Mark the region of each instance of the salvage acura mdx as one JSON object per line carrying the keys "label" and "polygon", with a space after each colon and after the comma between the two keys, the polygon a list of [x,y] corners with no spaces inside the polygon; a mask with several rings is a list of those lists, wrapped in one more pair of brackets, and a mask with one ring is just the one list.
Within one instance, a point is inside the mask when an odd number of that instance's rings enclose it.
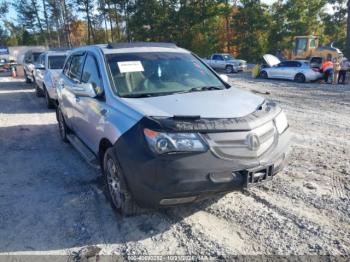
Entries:
{"label": "salvage acura mdx", "polygon": [[101,166],[107,194],[117,210],[126,215],[134,214],[144,207],[161,207],[189,203],[200,200],[214,194],[243,189],[272,179],[283,167],[286,161],[290,132],[285,113],[273,102],[267,101],[263,98],[231,86],[198,57],[190,52],[173,44],[161,43],[120,43],[114,44],[82,47],[73,50],[66,62],[58,84],[58,102],[57,115],[61,137],[65,142],[69,141],[87,160],[92,166]]}

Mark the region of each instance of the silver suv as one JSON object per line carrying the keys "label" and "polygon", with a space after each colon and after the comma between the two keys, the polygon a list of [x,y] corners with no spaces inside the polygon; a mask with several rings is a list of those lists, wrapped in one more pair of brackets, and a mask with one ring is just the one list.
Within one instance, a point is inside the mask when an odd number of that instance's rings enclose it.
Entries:
{"label": "silver suv", "polygon": [[161,207],[189,203],[203,199],[211,195],[251,187],[272,179],[284,167],[290,136],[290,131],[285,114],[277,105],[251,93],[231,86],[200,59],[189,51],[172,44],[158,43],[121,43],[117,44],[82,47],[74,50],[66,61],[58,86],[58,102],[57,115],[61,137],[65,142],[69,141],[87,160],[92,166],[101,166],[104,177],[106,192],[116,209],[125,215],[135,214],[143,207]]}
{"label": "silver suv", "polygon": [[45,96],[46,105],[49,109],[55,107],[57,103],[57,95],[56,88],[59,76],[63,68],[66,57],[68,51],[46,51],[39,56],[37,65],[35,64],[34,76],[36,88],[36,94],[38,97]]}

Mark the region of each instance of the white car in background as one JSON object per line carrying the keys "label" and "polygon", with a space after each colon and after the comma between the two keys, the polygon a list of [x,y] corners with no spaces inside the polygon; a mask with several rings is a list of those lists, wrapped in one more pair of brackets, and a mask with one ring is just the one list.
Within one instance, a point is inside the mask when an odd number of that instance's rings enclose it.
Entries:
{"label": "white car in background", "polygon": [[268,78],[284,79],[289,80],[293,80],[300,83],[314,81],[323,77],[318,68],[311,68],[309,61],[299,60],[292,60],[280,61],[277,57],[270,54],[267,54],[263,56],[268,66],[264,67],[260,71],[260,77],[267,79]]}
{"label": "white car in background", "polygon": [[39,97],[45,96],[46,104],[49,109],[54,108],[57,104],[57,96],[56,87],[59,76],[61,72],[68,53],[68,51],[48,51],[41,54],[38,59],[38,64],[35,65],[35,70],[34,72],[36,88],[36,95]]}

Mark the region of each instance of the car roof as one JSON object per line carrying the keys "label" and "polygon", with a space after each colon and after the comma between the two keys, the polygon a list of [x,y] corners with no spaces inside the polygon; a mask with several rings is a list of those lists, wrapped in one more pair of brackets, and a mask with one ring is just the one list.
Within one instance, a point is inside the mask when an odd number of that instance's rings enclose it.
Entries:
{"label": "car roof", "polygon": [[50,50],[45,52],[48,56],[60,56],[67,55],[69,52],[69,50],[63,51],[64,50],[60,51],[54,51]]}
{"label": "car roof", "polygon": [[105,44],[93,45],[81,47],[73,50],[76,51],[86,51],[99,49],[105,54],[131,53],[150,52],[167,52],[186,53],[190,53],[190,51],[179,47],[172,43],[149,42],[132,42],[130,43],[119,43]]}

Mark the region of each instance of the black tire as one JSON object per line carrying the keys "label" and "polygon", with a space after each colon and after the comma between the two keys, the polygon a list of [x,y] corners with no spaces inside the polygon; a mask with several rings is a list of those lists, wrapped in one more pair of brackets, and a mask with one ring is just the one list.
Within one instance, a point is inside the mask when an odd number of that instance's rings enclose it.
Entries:
{"label": "black tire", "polygon": [[42,91],[36,83],[35,86],[35,93],[37,97],[43,97],[44,96]]}
{"label": "black tire", "polygon": [[106,151],[104,155],[102,168],[103,172],[105,190],[107,197],[113,206],[121,215],[126,216],[130,216],[138,214],[142,212],[142,210],[133,199],[132,195],[128,189],[122,170],[114,152],[113,147],[109,147]]}
{"label": "black tire", "polygon": [[63,142],[67,143],[69,142],[67,138],[68,132],[69,134],[69,129],[66,124],[64,118],[64,117],[60,109],[57,109],[58,126],[59,130],[60,136]]}
{"label": "black tire", "polygon": [[295,76],[294,81],[300,83],[304,83],[306,80],[305,75],[301,74],[303,73],[299,73]]}
{"label": "black tire", "polygon": [[234,71],[233,66],[229,65],[228,64],[225,68],[226,73],[228,74],[232,74]]}
{"label": "black tire", "polygon": [[266,71],[261,71],[259,75],[260,77],[264,79],[268,79],[268,75]]}
{"label": "black tire", "polygon": [[32,82],[28,77],[27,73],[24,69],[25,82],[29,84],[30,83]]}
{"label": "black tire", "polygon": [[44,88],[44,93],[45,97],[46,105],[48,109],[54,109],[55,107],[55,101],[52,99],[50,97],[45,87]]}

